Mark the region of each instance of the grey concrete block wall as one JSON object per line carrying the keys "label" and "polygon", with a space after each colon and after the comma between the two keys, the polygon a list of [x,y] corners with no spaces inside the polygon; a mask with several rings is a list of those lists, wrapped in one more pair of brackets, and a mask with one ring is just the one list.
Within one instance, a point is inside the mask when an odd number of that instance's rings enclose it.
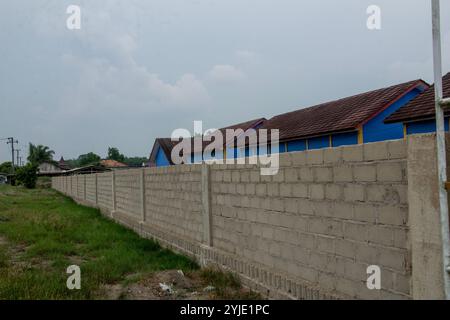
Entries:
{"label": "grey concrete block wall", "polygon": [[[277,176],[265,177],[260,176],[258,167],[246,166],[237,170],[226,166],[212,166],[211,182],[212,186],[213,242],[215,248],[237,255],[242,259],[292,276],[313,287],[319,287],[330,293],[340,296],[359,298],[380,298],[384,296],[406,298],[410,297],[410,257],[407,240],[408,234],[408,210],[406,196],[407,187],[406,174],[406,151],[403,140],[358,146],[301,152],[281,155],[281,167]],[[381,292],[368,290],[365,282],[367,278],[366,270],[369,265],[380,265],[385,279]]]}
{"label": "grey concrete block wall", "polygon": [[70,195],[74,196],[78,198],[78,191],[77,176],[73,176],[71,177],[70,178],[71,186],[70,191]]}
{"label": "grey concrete block wall", "polygon": [[[114,180],[111,173],[97,174],[98,206],[111,212],[113,218],[144,236],[158,239],[163,245],[197,258],[203,264],[216,264],[238,273],[246,284],[273,297],[315,298],[408,299],[414,296],[413,290],[411,238],[417,237],[419,233],[411,235],[408,179],[411,175],[408,158],[413,151],[403,139],[376,143],[285,154],[280,155],[280,170],[276,176],[261,176],[259,167],[252,165],[209,165],[207,184],[202,177],[202,165],[195,165],[116,171]],[[53,178],[53,187],[89,205],[94,205],[92,194],[92,177],[86,175],[86,200],[83,196],[76,177]],[[381,268],[382,290],[369,290],[366,285],[367,275],[366,270],[369,265],[377,265]],[[117,210],[112,210],[115,197]],[[69,180],[72,188],[67,188]]]}
{"label": "grey concrete block wall", "polygon": [[118,211],[130,214],[137,219],[140,220],[141,213],[140,210],[140,175],[138,170],[120,170],[115,172],[116,209]]}
{"label": "grey concrete block wall", "polygon": [[178,166],[159,168],[145,169],[144,173],[145,197],[145,221],[143,225],[144,228],[157,228],[165,232],[171,233],[187,240],[201,243],[202,239],[202,215],[201,208],[202,204],[201,197],[201,187],[200,183],[201,173],[201,166],[197,165],[191,166]]}
{"label": "grey concrete block wall", "polygon": [[101,173],[97,174],[97,190],[98,202],[98,206],[112,210],[113,209],[112,205],[113,201],[112,192],[112,185],[113,183],[112,174],[108,172],[106,173]]}
{"label": "grey concrete block wall", "polygon": [[90,202],[92,203],[96,203],[96,196],[97,192],[96,183],[96,176],[94,173],[93,175],[89,175],[85,177],[86,181],[86,186],[85,191],[86,189],[86,195],[85,199]]}

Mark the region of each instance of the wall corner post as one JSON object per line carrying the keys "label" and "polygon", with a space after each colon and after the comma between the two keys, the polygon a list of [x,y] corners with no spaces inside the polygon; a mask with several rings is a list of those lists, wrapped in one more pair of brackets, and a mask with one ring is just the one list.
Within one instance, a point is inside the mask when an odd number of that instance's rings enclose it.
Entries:
{"label": "wall corner post", "polygon": [[443,263],[440,221],[438,170],[436,134],[424,134],[422,135],[408,135],[407,140],[407,167],[408,195],[408,217],[410,229],[409,235],[411,251],[412,270],[411,283],[411,292],[413,299],[445,299],[444,280],[442,265]]}

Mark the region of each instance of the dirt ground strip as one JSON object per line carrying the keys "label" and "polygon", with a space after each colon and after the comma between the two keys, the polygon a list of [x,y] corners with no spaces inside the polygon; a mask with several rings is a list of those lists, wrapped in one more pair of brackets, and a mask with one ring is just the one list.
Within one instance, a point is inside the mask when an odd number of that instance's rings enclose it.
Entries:
{"label": "dirt ground strip", "polygon": [[100,298],[114,300],[118,299],[133,300],[205,300],[220,299],[226,297],[236,298],[243,297],[255,298],[255,294],[245,288],[216,288],[208,284],[201,276],[201,271],[195,271],[185,274],[180,270],[167,270],[143,276],[136,275],[141,279],[135,282],[126,285],[120,284],[106,285],[101,288],[98,293]]}

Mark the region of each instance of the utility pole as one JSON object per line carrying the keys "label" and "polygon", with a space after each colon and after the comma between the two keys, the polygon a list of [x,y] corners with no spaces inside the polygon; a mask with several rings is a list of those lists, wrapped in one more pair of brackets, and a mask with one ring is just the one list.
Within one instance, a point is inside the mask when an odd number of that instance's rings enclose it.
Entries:
{"label": "utility pole", "polygon": [[18,141],[13,138],[14,137],[10,137],[8,138],[7,139],[7,144],[11,144],[11,148],[12,162],[12,171],[13,175],[15,171],[14,162],[14,158],[15,154],[14,144],[18,144]]}
{"label": "utility pole", "polygon": [[447,183],[446,146],[445,138],[444,107],[450,106],[450,98],[443,98],[442,69],[440,20],[440,0],[432,0],[432,18],[433,40],[434,79],[435,87],[435,102],[436,124],[437,153],[439,189],[440,217],[442,244],[443,270],[445,296],[446,300],[450,300],[450,259],[449,218],[448,197],[446,187]]}

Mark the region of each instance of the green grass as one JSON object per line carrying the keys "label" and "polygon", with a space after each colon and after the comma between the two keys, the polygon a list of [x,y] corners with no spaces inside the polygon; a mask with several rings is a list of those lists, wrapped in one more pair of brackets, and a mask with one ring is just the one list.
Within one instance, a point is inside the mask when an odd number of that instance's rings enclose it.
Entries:
{"label": "green grass", "polygon": [[[16,187],[0,186],[0,237],[7,241],[0,241],[0,299],[92,299],[102,284],[109,284],[125,281],[127,276],[131,274],[152,272],[169,269],[179,269],[188,272],[199,268],[192,260],[162,248],[154,241],[141,238],[135,233],[103,217],[98,210],[79,205],[70,199],[50,189],[42,189],[28,190]],[[66,286],[67,275],[66,268],[73,263],[81,267],[81,290],[68,290]]]}
{"label": "green grass", "polygon": [[246,290],[240,290],[242,287],[240,280],[236,275],[230,272],[224,272],[215,268],[207,268],[199,271],[200,276],[206,284],[213,286],[215,289],[215,294],[218,299],[227,300],[257,300],[261,299],[261,295],[255,292]]}

